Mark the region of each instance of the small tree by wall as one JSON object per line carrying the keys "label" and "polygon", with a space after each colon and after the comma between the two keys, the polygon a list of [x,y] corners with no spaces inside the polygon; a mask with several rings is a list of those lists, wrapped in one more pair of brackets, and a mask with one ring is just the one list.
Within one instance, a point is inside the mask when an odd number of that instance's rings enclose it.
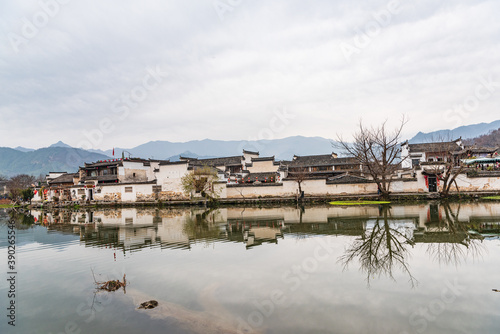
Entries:
{"label": "small tree by wall", "polygon": [[216,169],[208,166],[204,166],[202,167],[196,167],[191,171],[184,175],[181,179],[182,188],[187,195],[191,196],[195,193],[199,193],[201,196],[210,200],[214,200],[218,198],[218,194],[215,190],[214,183],[218,181],[218,178]]}
{"label": "small tree by wall", "polygon": [[26,202],[29,201],[31,205],[31,201],[34,196],[34,192],[32,188],[28,188],[23,190],[22,190],[21,194],[22,200]]}
{"label": "small tree by wall", "polygon": [[463,163],[455,158],[453,154],[453,150],[454,146],[450,145],[450,142],[441,141],[443,145],[439,145],[440,149],[439,149],[442,156],[442,161],[435,162],[434,164],[430,164],[427,168],[429,172],[434,174],[441,184],[438,190],[441,197],[445,198],[449,196],[454,184],[458,193],[460,191],[456,179],[464,170],[465,167]]}
{"label": "small tree by wall", "polygon": [[288,178],[295,181],[297,183],[299,195],[299,198],[301,198],[302,192],[302,183],[307,179],[308,175],[308,169],[305,167],[295,171],[294,170],[293,174],[289,175]]}

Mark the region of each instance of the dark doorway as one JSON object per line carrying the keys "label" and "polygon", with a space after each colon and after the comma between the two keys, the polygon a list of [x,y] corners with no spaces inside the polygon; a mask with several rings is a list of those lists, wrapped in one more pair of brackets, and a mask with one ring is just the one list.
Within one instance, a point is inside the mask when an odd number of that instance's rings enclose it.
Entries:
{"label": "dark doorway", "polygon": [[88,198],[91,202],[93,199],[93,189],[89,189],[88,196]]}
{"label": "dark doorway", "polygon": [[428,176],[428,186],[429,192],[437,192],[437,180],[436,176]]}

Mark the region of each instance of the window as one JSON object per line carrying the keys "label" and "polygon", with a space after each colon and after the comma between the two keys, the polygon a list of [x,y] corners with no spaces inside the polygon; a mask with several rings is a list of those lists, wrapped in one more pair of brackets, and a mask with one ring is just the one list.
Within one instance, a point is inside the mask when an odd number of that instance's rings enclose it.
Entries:
{"label": "window", "polygon": [[125,224],[132,224],[133,222],[133,218],[125,218]]}
{"label": "window", "polygon": [[125,187],[125,193],[132,193],[133,191],[133,187]]}
{"label": "window", "polygon": [[162,188],[162,186],[160,185],[155,185],[151,187],[153,188],[152,189],[153,193],[157,193],[161,192]]}
{"label": "window", "polygon": [[85,195],[85,190],[83,189],[78,189],[78,195]]}
{"label": "window", "polygon": [[412,159],[412,165],[413,167],[421,165],[420,164],[420,159]]}

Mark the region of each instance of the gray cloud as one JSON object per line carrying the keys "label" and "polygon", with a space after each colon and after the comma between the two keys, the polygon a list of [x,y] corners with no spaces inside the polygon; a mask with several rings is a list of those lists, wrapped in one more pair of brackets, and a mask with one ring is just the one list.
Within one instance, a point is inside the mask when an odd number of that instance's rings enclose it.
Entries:
{"label": "gray cloud", "polygon": [[[138,3],[134,1],[66,1],[54,13],[33,37],[26,38],[16,53],[12,45],[13,36],[23,36],[23,25],[44,13],[39,1],[6,1],[0,4],[1,31],[0,42],[0,128],[3,146],[41,147],[61,140],[76,146],[86,138],[84,133],[97,129],[102,118],[112,119],[114,129],[105,134],[95,146],[101,148],[135,146],[150,140],[186,141],[193,139],[244,139],[257,136],[276,109],[285,109],[297,116],[276,137],[295,135],[334,137],[336,133],[349,134],[360,118],[370,122],[379,122],[383,119],[398,120],[403,113],[411,117],[405,135],[497,119],[500,87],[486,99],[482,99],[474,110],[458,113],[452,109],[473,94],[482,77],[500,81],[500,65],[495,57],[499,54],[500,23],[494,15],[500,8],[497,1],[459,1],[443,4],[428,0],[416,2],[399,1],[398,13],[385,18],[390,1],[347,2],[343,1],[242,1],[221,15],[213,6],[217,3],[230,3],[226,0],[192,2],[148,0]],[[166,74],[126,116],[116,110],[116,101],[127,95],[139,92],[145,78],[156,67]],[[341,45],[351,45],[358,51],[346,60]],[[372,35],[366,46],[356,46],[356,39],[365,38],[364,33]],[[47,5],[57,0],[44,0]]]}

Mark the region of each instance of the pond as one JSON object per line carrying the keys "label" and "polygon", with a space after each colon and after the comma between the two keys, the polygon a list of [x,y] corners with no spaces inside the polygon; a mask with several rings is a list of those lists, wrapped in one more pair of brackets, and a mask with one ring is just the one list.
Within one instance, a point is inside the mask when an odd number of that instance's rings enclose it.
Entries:
{"label": "pond", "polygon": [[[234,207],[211,210],[200,208],[183,208],[167,209],[141,208],[41,211],[32,210],[28,216],[0,209],[2,276],[0,288],[2,316],[0,333],[357,333],[499,333],[500,323],[500,287],[500,203],[433,203],[413,205],[323,206],[297,207]],[[112,292],[97,289],[96,281],[122,280],[125,274],[126,287]],[[159,305],[152,309],[139,309],[140,303],[156,300]]]}

